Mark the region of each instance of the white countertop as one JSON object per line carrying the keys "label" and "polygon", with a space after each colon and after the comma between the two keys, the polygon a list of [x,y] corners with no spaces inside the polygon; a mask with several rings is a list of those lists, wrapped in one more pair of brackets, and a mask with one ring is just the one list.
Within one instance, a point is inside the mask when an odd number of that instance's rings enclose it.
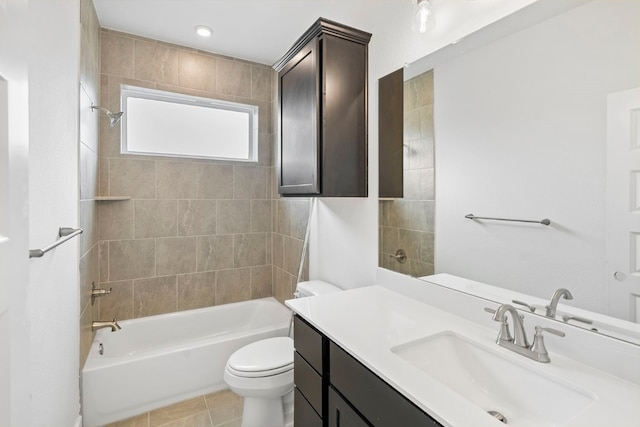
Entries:
{"label": "white countertop", "polygon": [[494,344],[499,325],[493,330],[379,286],[372,286],[343,292],[285,301],[289,307],[436,420],[447,427],[474,427],[505,426],[481,409],[438,382],[433,378],[391,352],[393,347],[444,331],[452,331],[501,353],[503,357],[511,359],[545,375],[561,378],[579,389],[587,390],[597,398],[583,411],[564,425],[568,427],[601,427],[605,426],[636,427],[640,426],[640,386],[554,353],[553,346],[555,337],[549,336],[546,340],[552,363],[546,364],[533,361]]}

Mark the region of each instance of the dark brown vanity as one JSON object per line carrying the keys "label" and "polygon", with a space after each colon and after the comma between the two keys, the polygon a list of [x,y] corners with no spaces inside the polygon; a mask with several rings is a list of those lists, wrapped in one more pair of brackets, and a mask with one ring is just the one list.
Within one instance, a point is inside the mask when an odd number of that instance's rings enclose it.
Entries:
{"label": "dark brown vanity", "polygon": [[306,427],[393,427],[402,426],[421,427],[436,427],[441,425],[390,386],[376,375],[296,314],[294,320],[294,372],[295,396],[294,425]]}
{"label": "dark brown vanity", "polygon": [[367,102],[368,44],[371,34],[320,18],[273,67],[278,73],[278,117],[279,129],[278,170],[279,193],[286,196],[293,195],[332,197],[366,197],[368,192],[367,149]]}

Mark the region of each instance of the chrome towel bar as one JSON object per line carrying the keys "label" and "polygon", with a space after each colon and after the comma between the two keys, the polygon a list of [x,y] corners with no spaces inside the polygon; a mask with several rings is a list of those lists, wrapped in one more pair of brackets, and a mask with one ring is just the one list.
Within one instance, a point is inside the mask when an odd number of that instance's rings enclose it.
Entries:
{"label": "chrome towel bar", "polygon": [[29,258],[33,258],[42,257],[44,254],[58,246],[83,232],[81,228],[76,229],[68,227],[60,227],[58,235],[60,237],[55,242],[48,246],[42,249],[29,249]]}
{"label": "chrome towel bar", "polygon": [[475,220],[491,220],[502,221],[517,222],[532,223],[541,224],[547,226],[551,224],[550,220],[546,218],[538,221],[534,220],[507,219],[505,218],[482,217],[475,216],[472,214],[467,214],[464,218]]}

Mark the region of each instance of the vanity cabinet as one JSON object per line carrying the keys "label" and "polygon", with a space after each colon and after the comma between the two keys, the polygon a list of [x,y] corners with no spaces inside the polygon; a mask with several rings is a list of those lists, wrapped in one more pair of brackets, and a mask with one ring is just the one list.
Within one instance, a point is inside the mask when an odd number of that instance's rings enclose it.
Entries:
{"label": "vanity cabinet", "polygon": [[[294,319],[294,345],[296,353],[294,359],[294,381],[296,389],[295,398],[294,426],[351,427],[394,427],[398,426],[427,427],[442,427],[438,423],[345,351],[302,319],[296,315]],[[314,416],[309,416],[309,407],[313,412]],[[318,385],[321,389],[318,393]]]}
{"label": "vanity cabinet", "polygon": [[278,117],[279,129],[278,170],[279,194],[286,196],[366,197],[368,189],[367,152],[367,98],[368,44],[371,34],[320,18],[273,67],[278,73]]}

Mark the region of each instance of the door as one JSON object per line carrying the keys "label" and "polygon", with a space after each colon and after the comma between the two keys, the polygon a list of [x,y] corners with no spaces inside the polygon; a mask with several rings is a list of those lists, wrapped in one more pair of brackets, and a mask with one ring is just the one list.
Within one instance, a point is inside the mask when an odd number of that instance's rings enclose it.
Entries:
{"label": "door", "polygon": [[607,114],[607,240],[606,245],[607,267],[607,285],[609,300],[609,314],[616,317],[640,323],[640,88],[615,93],[608,95]]}
{"label": "door", "polygon": [[26,317],[26,293],[28,278],[28,250],[27,195],[26,191],[28,178],[28,76],[26,59],[29,21],[26,0],[13,0],[8,2],[0,0],[0,427],[29,426],[29,332]]}

